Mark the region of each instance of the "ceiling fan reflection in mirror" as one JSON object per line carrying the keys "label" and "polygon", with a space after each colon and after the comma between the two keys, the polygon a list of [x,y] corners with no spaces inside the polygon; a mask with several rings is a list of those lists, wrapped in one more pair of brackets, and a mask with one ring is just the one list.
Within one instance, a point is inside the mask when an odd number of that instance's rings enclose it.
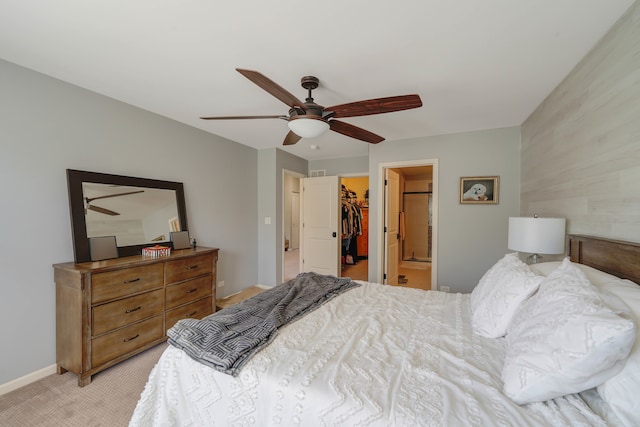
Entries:
{"label": "ceiling fan reflection in mirror", "polygon": [[123,196],[140,193],[144,192],[144,190],[139,190],[135,191],[128,192],[109,195],[100,196],[91,198],[85,197],[85,214],[87,214],[87,211],[90,210],[100,213],[112,216],[120,215],[120,213],[101,207],[92,205],[91,206],[91,202],[95,200],[117,197]]}
{"label": "ceiling fan reflection in mirror", "polygon": [[308,96],[304,102],[262,74],[256,71],[237,68],[237,71],[261,88],[290,107],[288,115],[233,116],[200,117],[205,120],[265,119],[277,118],[287,121],[290,129],[284,140],[283,145],[292,145],[296,143],[302,138],[311,138],[319,136],[327,130],[331,130],[346,136],[374,144],[381,142],[384,138],[359,127],[335,119],[387,113],[422,107],[422,102],[419,96],[415,94],[372,99],[325,107],[314,102],[311,92],[319,86],[319,79],[313,76],[302,77],[301,82],[302,87],[308,91]]}

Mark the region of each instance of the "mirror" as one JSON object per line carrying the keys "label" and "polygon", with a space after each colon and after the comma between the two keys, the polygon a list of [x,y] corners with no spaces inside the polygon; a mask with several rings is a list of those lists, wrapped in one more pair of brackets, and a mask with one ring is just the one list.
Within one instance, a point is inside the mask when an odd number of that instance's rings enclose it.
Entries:
{"label": "mirror", "polygon": [[91,261],[89,246],[89,237],[115,236],[118,249],[118,256],[126,256],[140,254],[143,247],[159,244],[170,246],[170,232],[187,230],[186,210],[182,183],[74,170],[68,169],[67,174],[74,246],[75,262]]}

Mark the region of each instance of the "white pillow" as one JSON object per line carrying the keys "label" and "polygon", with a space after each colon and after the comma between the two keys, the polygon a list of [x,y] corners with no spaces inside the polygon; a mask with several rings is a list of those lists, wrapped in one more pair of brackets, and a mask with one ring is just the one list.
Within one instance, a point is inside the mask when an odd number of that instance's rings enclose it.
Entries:
{"label": "white pillow", "polygon": [[618,297],[605,291],[600,291],[592,285],[581,270],[565,259],[559,267],[545,278],[536,294],[523,304],[516,314],[507,332],[506,339],[507,348],[502,373],[505,394],[517,403],[522,404],[552,399],[567,394],[580,392],[603,383],[621,371],[635,340],[635,326],[628,308]]}
{"label": "white pillow", "polygon": [[496,338],[504,336],[514,314],[522,302],[537,290],[543,277],[532,272],[528,266],[519,259],[517,253],[511,253],[506,255],[485,273],[470,295],[470,305],[472,312],[472,326],[475,333],[490,338]]}
{"label": "white pillow", "polygon": [[[623,369],[619,374],[599,385],[597,389],[602,398],[606,401],[617,416],[621,420],[628,426],[640,426],[640,338],[636,337],[636,341],[627,359]],[[628,280],[619,280],[601,285],[601,289],[605,289],[619,297],[624,301],[634,315],[636,325],[640,324],[640,286]]]}
{"label": "white pillow", "polygon": [[[598,393],[614,413],[616,417],[624,422],[628,426],[636,426],[640,425],[640,380],[640,335],[636,332],[636,341],[625,363],[623,370],[612,378],[597,387]],[[608,291],[616,295],[626,304],[633,316],[636,326],[640,325],[640,285],[620,278],[588,266],[580,264],[574,264],[586,275],[590,282],[600,289]],[[545,276],[559,266],[559,261],[531,265],[532,270]]]}

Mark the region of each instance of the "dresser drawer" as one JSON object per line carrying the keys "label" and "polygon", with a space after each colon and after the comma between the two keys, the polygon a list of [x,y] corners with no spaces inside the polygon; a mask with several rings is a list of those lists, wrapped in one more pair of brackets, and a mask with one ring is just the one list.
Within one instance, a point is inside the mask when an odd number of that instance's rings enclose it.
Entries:
{"label": "dresser drawer", "polygon": [[143,346],[164,336],[163,325],[163,316],[159,315],[150,319],[140,322],[94,339],[92,342],[92,352],[91,356],[92,366],[96,367],[113,359]]}
{"label": "dresser drawer", "polygon": [[171,310],[166,313],[165,325],[167,330],[174,326],[176,322],[183,319],[190,318],[200,319],[212,313],[212,297],[210,296],[194,302]]}
{"label": "dresser drawer", "polygon": [[212,278],[211,274],[206,276],[172,285],[166,288],[166,308],[170,309],[189,302],[212,294]]}
{"label": "dresser drawer", "polygon": [[163,289],[157,290],[120,300],[94,307],[93,310],[93,325],[92,334],[96,336],[109,331],[146,318],[161,314],[164,310]]}
{"label": "dresser drawer", "polygon": [[213,255],[202,255],[199,256],[170,261],[165,264],[165,283],[168,284],[189,279],[212,272],[213,266]]}
{"label": "dresser drawer", "polygon": [[91,276],[91,300],[93,304],[164,286],[163,285],[163,263],[158,263],[149,265],[108,272],[96,273]]}

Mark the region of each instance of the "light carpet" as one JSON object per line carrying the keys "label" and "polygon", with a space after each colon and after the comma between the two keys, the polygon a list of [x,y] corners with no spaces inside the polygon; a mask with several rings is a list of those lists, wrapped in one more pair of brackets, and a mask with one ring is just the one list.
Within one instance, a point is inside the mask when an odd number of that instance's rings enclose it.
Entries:
{"label": "light carpet", "polygon": [[77,376],[68,372],[62,375],[53,374],[33,383],[6,394],[0,397],[0,426],[10,427],[41,426],[71,427],[82,426],[103,426],[108,427],[127,426],[150,372],[167,345],[163,343],[93,376],[92,383],[82,388],[77,386]]}

